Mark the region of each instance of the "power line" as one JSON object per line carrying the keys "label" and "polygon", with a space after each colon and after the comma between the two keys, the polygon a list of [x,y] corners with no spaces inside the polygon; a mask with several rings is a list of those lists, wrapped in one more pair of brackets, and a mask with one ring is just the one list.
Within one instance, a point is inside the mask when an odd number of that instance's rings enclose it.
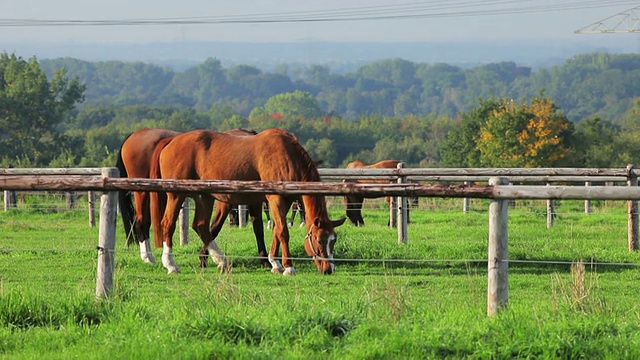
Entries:
{"label": "power line", "polygon": [[631,33],[640,32],[640,18],[637,11],[640,11],[640,6],[638,6],[601,20],[575,31],[576,34],[597,33]]}
{"label": "power line", "polygon": [[636,0],[598,0],[570,1],[563,4],[555,4],[540,5],[534,0],[466,0],[461,1],[443,0],[436,0],[387,5],[339,8],[334,9],[236,15],[164,18],[96,20],[60,19],[7,19],[0,18],[0,27],[100,26],[199,25],[232,24],[262,24],[361,21],[398,20],[482,16],[569,11],[625,5],[637,4]]}

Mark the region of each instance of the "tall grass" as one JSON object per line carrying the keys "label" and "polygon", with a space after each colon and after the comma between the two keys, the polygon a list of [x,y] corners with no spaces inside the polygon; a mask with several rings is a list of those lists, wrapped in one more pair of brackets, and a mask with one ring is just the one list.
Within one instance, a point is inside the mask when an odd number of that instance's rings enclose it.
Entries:
{"label": "tall grass", "polygon": [[[422,199],[419,209],[412,210],[408,244],[398,245],[396,231],[385,226],[388,215],[381,202],[369,201],[365,214],[366,227],[359,228],[346,224],[338,229],[337,272],[330,276],[319,276],[303,250],[304,229],[291,228],[291,249],[299,275],[292,277],[277,276],[260,267],[251,228],[223,228],[218,242],[234,263],[231,274],[219,274],[215,268],[198,268],[199,239],[192,231],[189,245],[173,249],[183,273],[169,276],[160,264],[143,264],[136,248],[127,248],[121,228],[118,237],[114,293],[108,300],[94,300],[97,230],[88,227],[84,210],[48,212],[26,208],[0,213],[0,357],[11,359],[64,359],[75,357],[90,359],[169,358],[342,359],[445,358],[509,359],[514,358],[640,358],[640,312],[637,307],[639,254],[627,251],[625,204],[594,204],[594,214],[584,216],[581,202],[562,201],[557,207],[558,215],[554,228],[547,229],[543,202],[519,202],[509,212],[509,305],[494,318],[486,317],[488,215],[485,202],[473,200],[473,211],[463,215],[454,200]],[[335,219],[344,213],[336,199],[330,211]]]}

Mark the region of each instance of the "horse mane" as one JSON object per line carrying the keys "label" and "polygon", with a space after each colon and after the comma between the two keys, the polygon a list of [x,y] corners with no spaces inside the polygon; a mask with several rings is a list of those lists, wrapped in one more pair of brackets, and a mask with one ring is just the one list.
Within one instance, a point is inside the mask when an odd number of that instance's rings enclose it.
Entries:
{"label": "horse mane", "polygon": [[314,161],[306,150],[302,146],[299,142],[296,136],[283,130],[283,133],[287,134],[292,139],[291,143],[295,151],[300,154],[302,158],[302,162],[305,164],[306,168],[302,175],[302,181],[320,181],[320,176],[317,168],[323,161]]}
{"label": "horse mane", "polygon": [[258,133],[257,131],[249,129],[245,129],[240,127],[237,128],[225,131],[223,132],[230,134],[235,134],[237,133],[249,135],[257,135]]}
{"label": "horse mane", "polygon": [[[163,233],[161,223],[165,209],[167,200],[167,196],[165,192],[150,192],[150,206],[151,220],[154,231],[154,243],[157,248],[162,247],[162,243]],[[162,150],[171,142],[173,138],[166,138],[159,141],[154,149],[151,157],[149,177],[151,179],[162,179],[160,168],[159,160]]]}

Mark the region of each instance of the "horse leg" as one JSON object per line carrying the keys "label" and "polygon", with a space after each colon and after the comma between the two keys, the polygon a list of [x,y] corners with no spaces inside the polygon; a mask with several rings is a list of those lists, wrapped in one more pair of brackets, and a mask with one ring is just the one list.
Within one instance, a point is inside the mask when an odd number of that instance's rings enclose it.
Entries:
{"label": "horse leg", "polygon": [[[209,225],[212,214],[214,199],[209,195],[200,195],[196,198],[194,197],[196,204],[201,204],[196,206],[194,214],[194,218],[192,224],[192,229],[196,232],[203,242],[207,235],[202,235],[210,232]],[[207,267],[207,250],[205,246],[203,246],[200,251],[200,267]]]}
{"label": "horse leg", "polygon": [[[269,255],[269,260],[273,267],[271,272],[278,273],[282,272],[283,275],[295,275],[295,268],[293,267],[289,250],[289,233],[286,221],[286,216],[291,203],[286,201],[282,196],[272,195],[273,196],[268,196],[269,206],[272,210],[272,214],[274,226],[272,233],[272,246]],[[282,265],[275,259],[276,258],[279,245],[282,249]]]}
{"label": "horse leg", "polygon": [[[218,264],[218,269],[222,272],[230,271],[230,266],[224,254],[216,242],[213,238],[208,225],[209,216],[207,219],[202,218],[203,222],[199,224],[198,232],[203,242],[204,246],[215,263]],[[196,211],[202,214],[210,214],[212,208],[213,200],[210,196],[205,196],[196,200]],[[228,216],[225,213],[224,217]],[[224,223],[224,218],[221,222]]]}
{"label": "horse leg", "polygon": [[294,224],[295,216],[296,218],[297,208],[297,204],[295,201],[292,203],[291,210],[291,216],[290,220],[287,224],[288,228],[292,228]]}
{"label": "horse leg", "polygon": [[300,227],[305,227],[306,223],[306,216],[305,212],[304,205],[301,200],[299,200],[297,201],[298,207],[298,211],[300,218]]}
{"label": "horse leg", "polygon": [[265,214],[267,221],[267,229],[271,229],[272,227],[272,220],[271,220],[269,207],[267,202],[264,202],[263,205],[263,210]]}
{"label": "horse leg", "polygon": [[167,201],[164,215],[161,221],[161,225],[163,233],[163,243],[162,264],[167,269],[168,274],[181,272],[175,261],[172,251],[172,237],[175,231],[176,223],[179,213],[179,209],[185,198],[185,196],[181,194],[167,193]]}
{"label": "horse leg", "polygon": [[151,225],[150,219],[151,219],[149,204],[149,194],[145,192],[134,192],[135,213],[134,230],[135,231],[139,241],[140,252],[140,256],[143,261],[147,263],[155,263],[155,259],[153,256],[152,250],[149,239],[149,232]]}
{"label": "horse leg", "polygon": [[261,205],[259,204],[248,205],[248,210],[251,220],[256,241],[258,251],[258,255],[262,264],[266,267],[271,269],[272,266],[267,257],[267,253],[265,244],[264,239],[264,226],[262,221],[261,212]]}
{"label": "horse leg", "polygon": [[[217,202],[215,209],[215,213],[209,231],[211,239],[215,240],[224,225],[225,221],[231,210],[231,205],[223,202]],[[203,245],[202,249],[200,253],[200,257],[201,267],[207,267],[208,253],[207,245]],[[213,206],[210,207],[213,208]]]}
{"label": "horse leg", "polygon": [[358,226],[364,226],[365,224],[362,213],[363,206],[364,202],[364,198],[358,198],[358,201],[355,206],[356,206],[356,214],[357,218]]}

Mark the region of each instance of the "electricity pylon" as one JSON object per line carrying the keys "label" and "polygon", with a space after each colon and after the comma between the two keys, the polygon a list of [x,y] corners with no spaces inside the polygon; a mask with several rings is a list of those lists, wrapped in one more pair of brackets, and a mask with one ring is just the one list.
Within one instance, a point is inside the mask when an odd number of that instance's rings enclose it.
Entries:
{"label": "electricity pylon", "polygon": [[638,13],[640,10],[640,5],[589,25],[575,31],[576,34],[601,33],[636,33],[640,32],[640,21]]}

